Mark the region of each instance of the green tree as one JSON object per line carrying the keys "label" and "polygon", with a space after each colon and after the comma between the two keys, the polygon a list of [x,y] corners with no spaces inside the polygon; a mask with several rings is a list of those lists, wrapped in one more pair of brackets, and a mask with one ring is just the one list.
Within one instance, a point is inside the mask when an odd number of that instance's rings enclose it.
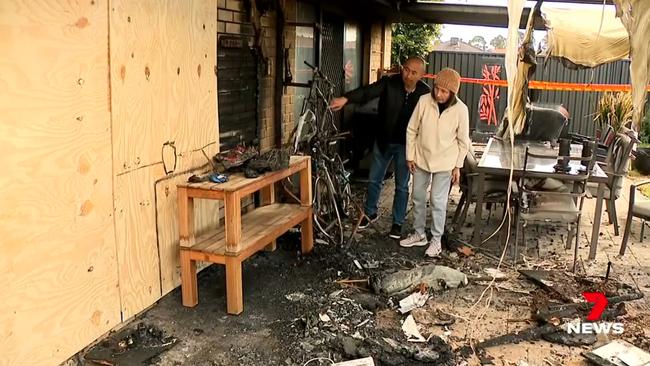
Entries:
{"label": "green tree", "polygon": [[470,40],[469,44],[486,52],[487,42],[483,36],[477,35]]}
{"label": "green tree", "polygon": [[498,49],[502,49],[506,48],[507,42],[506,43],[506,38],[501,35],[498,35],[490,41],[490,45],[495,48]]}
{"label": "green tree", "polygon": [[440,37],[441,26],[436,24],[422,24],[400,23],[395,23],[392,27],[392,38],[391,61],[393,65],[403,63],[409,56],[419,56],[426,59],[426,57],[433,49],[433,42]]}

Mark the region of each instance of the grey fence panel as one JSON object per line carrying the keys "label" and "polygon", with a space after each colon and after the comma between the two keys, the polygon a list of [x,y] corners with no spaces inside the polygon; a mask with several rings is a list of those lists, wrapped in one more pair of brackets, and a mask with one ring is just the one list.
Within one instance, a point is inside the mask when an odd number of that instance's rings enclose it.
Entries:
{"label": "grey fence panel", "polygon": [[[537,58],[538,65],[532,80],[574,83],[613,84],[626,84],[630,83],[629,66],[629,61],[623,60],[599,66],[592,69],[571,70],[565,67],[558,60]],[[571,113],[570,131],[595,136],[596,130],[593,118],[601,92],[588,92],[531,90],[529,94],[532,100],[543,103],[563,104]],[[484,79],[483,71],[485,67],[504,64],[505,54],[444,52],[436,51],[429,54],[427,72],[434,74],[443,67],[451,67],[458,71],[463,77]],[[478,84],[463,84],[458,96],[467,104],[470,114],[471,128],[483,132],[493,131],[496,127],[492,124],[488,125],[485,119],[481,119],[481,96],[483,92],[483,86]],[[498,122],[502,117],[506,109],[507,88],[499,88],[499,100],[489,101],[496,107]],[[502,66],[499,75],[500,79],[506,79],[505,67]],[[432,79],[427,81],[432,85]]]}

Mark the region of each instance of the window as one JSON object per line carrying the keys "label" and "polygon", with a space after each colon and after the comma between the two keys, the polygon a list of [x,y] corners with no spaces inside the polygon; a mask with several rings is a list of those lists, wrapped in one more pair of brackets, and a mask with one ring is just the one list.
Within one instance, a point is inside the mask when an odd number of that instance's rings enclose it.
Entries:
{"label": "window", "polygon": [[343,68],[345,73],[344,86],[344,91],[349,91],[358,88],[361,84],[362,80],[363,44],[361,30],[358,24],[346,22],[344,32]]}
{"label": "window", "polygon": [[[301,83],[306,83],[312,79],[312,70],[303,62],[306,61],[313,65],[316,65],[314,43],[315,39],[314,28],[310,27],[296,27],[295,51],[294,70],[292,70],[294,82]],[[316,23],[317,12],[314,4],[310,4],[302,2],[297,2],[297,13],[296,22],[303,23]],[[294,115],[296,121],[300,114],[304,100],[308,95],[309,90],[305,88],[295,88],[295,94],[296,100],[294,104]]]}

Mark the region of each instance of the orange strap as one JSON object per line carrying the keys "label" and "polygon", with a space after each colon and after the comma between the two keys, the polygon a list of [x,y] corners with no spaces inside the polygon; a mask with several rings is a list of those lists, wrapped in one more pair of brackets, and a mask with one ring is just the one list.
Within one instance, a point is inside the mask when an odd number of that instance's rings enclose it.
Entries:
{"label": "orange strap", "polygon": [[[627,84],[596,84],[574,83],[539,81],[533,80],[528,83],[528,89],[565,91],[603,92],[612,91],[618,91],[627,92],[631,91],[631,85]],[[461,78],[461,82],[465,83],[497,86],[502,87],[507,87],[507,80],[491,80],[472,78]],[[424,74],[425,78],[435,79],[436,75],[432,74]],[[646,89],[650,92],[650,86]]]}

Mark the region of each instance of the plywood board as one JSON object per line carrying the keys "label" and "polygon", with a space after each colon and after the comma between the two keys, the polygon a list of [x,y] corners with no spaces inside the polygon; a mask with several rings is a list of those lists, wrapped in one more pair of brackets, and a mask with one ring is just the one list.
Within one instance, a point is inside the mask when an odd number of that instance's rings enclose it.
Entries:
{"label": "plywood board", "polygon": [[[145,309],[162,295],[175,287],[176,269],[178,261],[178,242],[175,182],[187,179],[190,174],[178,175],[178,173],[204,165],[206,161],[201,152],[202,147],[210,157],[218,150],[216,83],[216,2],[209,0],[176,1],[170,0],[147,0],[141,1],[111,0],[110,31],[112,102],[113,106],[115,187],[119,200],[118,223],[117,245],[120,253],[119,261],[123,312],[125,320]],[[215,220],[216,203],[198,203],[196,225],[206,226],[206,220]],[[167,145],[163,147],[166,142],[173,142],[177,154]],[[162,160],[166,161],[167,172],[163,171]]]}
{"label": "plywood board", "polygon": [[114,168],[119,173],[161,162],[161,146],[168,141],[173,141],[179,154],[194,150],[218,140],[216,100],[216,2],[206,0],[178,1],[147,0],[143,1],[111,0],[111,73],[114,129]]}
{"label": "plywood board", "polygon": [[156,176],[163,175],[161,166],[151,166],[118,176],[115,185],[115,227],[119,272],[121,307],[123,320],[127,320],[152,304],[160,297],[160,274],[156,235],[154,195],[154,183]]}
{"label": "plywood board", "polygon": [[161,160],[161,145],[165,142],[164,137],[168,121],[165,117],[169,106],[166,101],[167,93],[165,86],[167,74],[164,55],[166,46],[169,42],[165,21],[173,16],[167,13],[163,2],[110,0],[110,44],[111,66],[111,85],[114,155],[114,169],[117,174],[150,165]]}
{"label": "plywood board", "polygon": [[106,0],[74,2],[64,0],[41,2],[26,0],[2,0],[0,4],[0,153],[2,157],[2,173],[0,177],[0,254],[0,365],[57,365],[118,324],[120,320],[116,252],[113,223],[111,141],[108,77],[108,8]]}
{"label": "plywood board", "polygon": [[167,27],[175,32],[170,32],[174,37],[166,46],[167,51],[165,55],[167,70],[172,72],[167,78],[169,90],[168,99],[169,107],[167,117],[169,121],[166,138],[175,141],[180,151],[192,151],[215,142],[218,146],[216,74],[215,75],[216,59],[217,3],[209,0],[196,0],[182,1],[169,0],[165,2],[170,9],[171,14],[184,15],[171,17],[167,21]]}
{"label": "plywood board", "polygon": [[[165,175],[160,165],[153,166],[126,173],[118,176],[116,182],[116,233],[117,237],[121,295],[124,320],[129,319],[158,300],[161,296],[172,290],[180,284],[178,221],[176,184],[187,180],[190,174],[202,174],[206,159],[200,152],[193,152],[179,158],[176,165],[177,169],[173,174]],[[218,225],[220,201],[197,200],[195,204],[195,229],[198,234]],[[199,271],[207,266],[201,265]]]}

